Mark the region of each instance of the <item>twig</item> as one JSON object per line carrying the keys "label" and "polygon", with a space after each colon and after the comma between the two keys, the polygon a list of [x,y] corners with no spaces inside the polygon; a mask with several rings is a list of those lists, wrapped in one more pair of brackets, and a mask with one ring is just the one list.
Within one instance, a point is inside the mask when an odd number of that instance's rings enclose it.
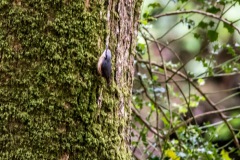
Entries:
{"label": "twig", "polygon": [[[165,75],[164,73],[165,77],[165,79],[166,81],[168,76],[167,72],[166,65],[165,65],[162,53],[163,49],[159,46],[159,42],[158,44],[157,42],[153,35],[144,27],[143,28],[151,37],[154,41],[157,46],[159,52],[159,56],[160,55],[163,66],[164,71]],[[170,124],[172,127],[172,109],[170,101],[170,96],[169,91],[168,84],[166,84],[166,93],[167,97],[170,115]]]}
{"label": "twig", "polygon": [[[211,127],[222,124],[223,123],[225,122],[221,121],[211,124],[199,127],[202,129],[203,129]],[[235,110],[239,110],[240,108],[240,106],[235,106],[237,107],[233,107],[229,110],[226,110],[226,113],[228,111]],[[240,118],[240,114],[237,115],[226,120],[229,121],[230,121],[237,118]]]}
{"label": "twig", "polygon": [[151,127],[147,121],[143,119],[137,110],[133,107],[131,108],[133,112],[145,125],[151,132],[160,138],[163,138],[163,135],[159,134],[158,131],[157,131],[152,127]]}
{"label": "twig", "polygon": [[228,122],[224,116],[222,112],[220,112],[216,105],[207,97],[205,93],[203,93],[201,89],[191,80],[193,79],[191,79],[182,73],[178,71],[174,71],[173,69],[169,69],[168,67],[168,70],[170,70],[174,73],[175,73],[188,81],[205,99],[211,107],[217,111],[216,113],[218,113],[221,118],[225,123],[229,129],[234,139],[235,145],[238,147],[236,148],[240,148],[238,139],[237,138],[234,132],[232,127]]}
{"label": "twig", "polygon": [[239,35],[240,33],[239,27],[238,29],[237,27],[233,25],[233,23],[221,17],[211,13],[199,10],[185,10],[183,11],[177,11],[171,12],[160,14],[154,16],[154,18],[158,18],[166,16],[170,16],[174,15],[185,14],[195,13],[203,15],[209,17],[216,19],[225,23],[233,27],[238,33]]}

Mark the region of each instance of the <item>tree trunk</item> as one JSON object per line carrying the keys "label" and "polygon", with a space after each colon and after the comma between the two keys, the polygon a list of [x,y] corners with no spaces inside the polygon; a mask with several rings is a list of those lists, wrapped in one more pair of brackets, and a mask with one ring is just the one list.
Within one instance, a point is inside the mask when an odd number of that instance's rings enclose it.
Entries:
{"label": "tree trunk", "polygon": [[[133,80],[133,52],[135,48],[140,1],[134,0],[111,0],[105,3],[101,0],[14,0],[0,2],[0,118],[0,159],[74,159],[130,159],[130,152],[129,148],[131,92]],[[109,47],[112,52],[112,76],[109,88],[103,78],[98,75],[96,67],[98,59],[105,48],[106,38],[109,43]]]}

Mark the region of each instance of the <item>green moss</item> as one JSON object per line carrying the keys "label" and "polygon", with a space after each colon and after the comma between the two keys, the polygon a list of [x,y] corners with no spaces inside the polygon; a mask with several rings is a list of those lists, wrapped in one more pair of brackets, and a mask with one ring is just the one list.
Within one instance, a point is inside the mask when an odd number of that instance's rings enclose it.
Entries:
{"label": "green moss", "polygon": [[106,28],[106,21],[100,18],[100,11],[105,15],[103,3],[96,1],[90,4],[90,8],[86,11],[84,2],[79,0],[20,0],[20,4],[15,1],[5,0],[0,2],[0,61],[0,134],[0,140],[1,146],[0,155],[1,159],[53,159],[60,158],[67,154],[70,159],[126,159],[125,149],[118,146],[123,142],[119,135],[119,129],[125,125],[114,112],[117,111],[118,101],[108,89],[104,87],[102,107],[100,112],[97,105],[97,101],[100,85],[105,85],[105,81],[97,75],[96,70],[97,58],[101,53],[97,42],[100,37],[103,46],[105,46]]}

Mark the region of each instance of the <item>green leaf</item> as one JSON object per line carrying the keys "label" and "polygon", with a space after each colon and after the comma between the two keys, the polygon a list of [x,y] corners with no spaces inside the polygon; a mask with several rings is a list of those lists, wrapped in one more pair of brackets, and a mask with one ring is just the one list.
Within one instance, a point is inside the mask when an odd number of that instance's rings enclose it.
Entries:
{"label": "green leaf", "polygon": [[158,76],[157,75],[153,75],[152,79],[153,77],[153,81],[157,81],[158,80]]}
{"label": "green leaf", "polygon": [[197,80],[198,84],[200,85],[204,85],[205,84],[205,80],[201,78]]}
{"label": "green leaf", "polygon": [[215,23],[214,21],[210,21],[209,24],[210,27],[214,27]]}
{"label": "green leaf", "polygon": [[154,8],[161,7],[160,3],[156,2],[155,3],[151,3],[147,6],[150,8],[150,7]]}
{"label": "green leaf", "polygon": [[194,33],[194,37],[197,39],[200,38],[200,34],[196,33]]}
{"label": "green leaf", "polygon": [[232,34],[234,31],[234,30],[233,26],[230,25],[226,23],[224,23],[224,27],[228,30],[228,32]]}
{"label": "green leaf", "polygon": [[199,104],[199,102],[195,101],[191,101],[189,104],[189,106],[193,108],[198,106]]}
{"label": "green leaf", "polygon": [[220,49],[220,45],[219,44],[215,44],[213,47],[214,51],[215,52],[219,50]]}
{"label": "green leaf", "polygon": [[202,21],[197,25],[201,28],[206,29],[207,28],[209,24]]}
{"label": "green leaf", "polygon": [[229,153],[223,149],[221,152],[222,158],[224,160],[231,160],[230,156],[229,158]]}
{"label": "green leaf", "polygon": [[187,108],[183,106],[179,106],[179,113],[184,113],[182,114],[187,113],[188,109],[187,111]]}
{"label": "green leaf", "polygon": [[237,55],[234,49],[231,45],[228,44],[223,47],[226,48],[228,52],[226,52],[234,57],[237,56]]}
{"label": "green leaf", "polygon": [[198,56],[197,57],[196,55],[195,60],[199,62],[203,60],[202,57]]}
{"label": "green leaf", "polygon": [[145,52],[146,44],[142,43],[138,43],[136,48],[137,52],[143,55],[145,54]]}
{"label": "green leaf", "polygon": [[147,11],[143,14],[143,18],[147,19],[148,17],[149,19],[150,15],[149,11]]}
{"label": "green leaf", "polygon": [[222,10],[220,10],[220,9],[213,6],[209,8],[205,11],[212,13],[214,13],[214,14]]}
{"label": "green leaf", "polygon": [[210,41],[213,42],[217,40],[218,38],[218,32],[217,32],[213,30],[208,30],[208,33],[207,34]]}
{"label": "green leaf", "polygon": [[149,22],[145,19],[141,20],[140,19],[140,23],[144,25],[147,25],[148,23]]}
{"label": "green leaf", "polygon": [[170,149],[167,149],[165,152],[166,156],[172,159],[176,160],[180,160],[180,157],[178,157],[175,151]]}

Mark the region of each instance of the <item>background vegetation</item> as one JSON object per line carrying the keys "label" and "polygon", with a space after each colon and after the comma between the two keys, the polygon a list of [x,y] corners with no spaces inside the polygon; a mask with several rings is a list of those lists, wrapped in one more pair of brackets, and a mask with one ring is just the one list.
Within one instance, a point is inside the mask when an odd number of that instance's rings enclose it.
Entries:
{"label": "background vegetation", "polygon": [[226,160],[239,159],[240,155],[239,147],[240,131],[240,90],[239,86],[240,80],[240,65],[239,61],[240,57],[240,18],[239,14],[240,8],[240,0],[176,0],[162,1],[146,0],[142,7],[142,14],[140,22],[138,41],[135,65],[135,78],[133,92],[133,116],[132,149],[135,159],[170,159],[174,160],[187,159],[222,159]]}

